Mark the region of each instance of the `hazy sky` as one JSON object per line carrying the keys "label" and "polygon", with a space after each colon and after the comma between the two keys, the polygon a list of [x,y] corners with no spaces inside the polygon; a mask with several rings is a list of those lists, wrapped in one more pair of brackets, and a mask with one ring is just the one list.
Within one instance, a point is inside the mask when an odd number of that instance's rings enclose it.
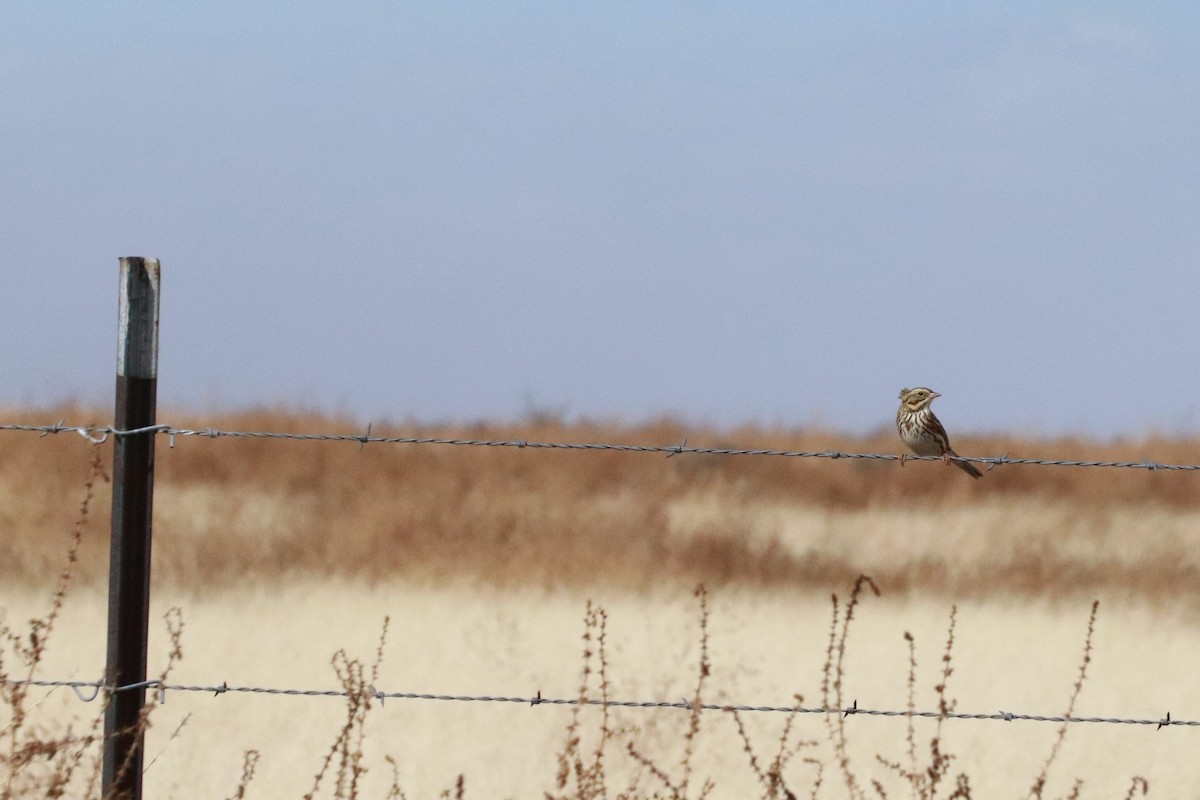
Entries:
{"label": "hazy sky", "polygon": [[891,424],[900,387],[924,384],[944,393],[936,408],[952,431],[1007,429],[1101,434],[1200,431],[1200,12],[1193,3],[989,3],[442,2],[210,3],[6,3],[0,13],[0,404],[36,404],[69,398],[111,404],[116,344],[117,257],[156,256],[163,264],[160,405],[203,410],[277,403],[347,412],[363,419],[466,420],[515,417],[530,407],[633,421],[668,413],[698,423],[822,423],[857,432]]}

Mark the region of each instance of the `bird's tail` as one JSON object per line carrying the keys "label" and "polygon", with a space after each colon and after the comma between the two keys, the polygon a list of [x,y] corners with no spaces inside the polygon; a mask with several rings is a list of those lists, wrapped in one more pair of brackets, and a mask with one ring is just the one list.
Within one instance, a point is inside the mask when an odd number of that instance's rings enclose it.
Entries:
{"label": "bird's tail", "polygon": [[[977,479],[982,477],[982,473],[971,463],[966,461],[953,460],[952,463],[965,472],[973,478]],[[948,451],[948,455],[957,458],[957,454],[953,450]]]}

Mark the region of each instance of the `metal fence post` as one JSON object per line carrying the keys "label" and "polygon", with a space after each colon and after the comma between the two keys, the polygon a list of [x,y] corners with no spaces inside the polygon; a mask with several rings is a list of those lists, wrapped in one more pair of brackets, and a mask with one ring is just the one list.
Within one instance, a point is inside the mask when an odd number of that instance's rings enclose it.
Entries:
{"label": "metal fence post", "polygon": [[[113,437],[114,447],[106,677],[110,687],[139,683],[146,679],[155,432]],[[125,257],[121,258],[118,349],[114,425],[120,431],[156,425],[156,388],[158,345],[160,264],[155,258]],[[102,773],[102,797],[123,800],[141,800],[144,728],[139,721],[145,698],[145,688],[112,693],[105,715]]]}

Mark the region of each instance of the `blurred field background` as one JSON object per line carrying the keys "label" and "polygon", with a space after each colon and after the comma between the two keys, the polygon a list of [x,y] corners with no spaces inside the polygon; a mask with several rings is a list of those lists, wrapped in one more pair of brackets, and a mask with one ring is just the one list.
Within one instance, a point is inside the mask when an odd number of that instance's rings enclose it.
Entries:
{"label": "blurred field background", "polygon": [[[788,705],[796,692],[818,706],[832,591],[845,597],[858,574],[871,574],[883,595],[865,599],[847,649],[847,694],[865,708],[905,708],[908,630],[918,640],[917,708],[934,708],[949,606],[960,606],[952,686],[960,711],[1062,714],[1078,670],[1090,602],[1101,601],[1093,661],[1077,714],[1200,719],[1193,659],[1200,642],[1200,494],[1195,473],[1026,466],[999,467],[977,482],[939,463],[643,454],[443,446],[181,438],[158,441],[154,547],[155,615],[174,605],[184,609],[184,659],[173,681],[336,689],[328,657],[340,647],[369,659],[384,615],[393,625],[379,684],[388,691],[571,697],[578,694],[583,610],[588,598],[610,610],[611,695],[619,699],[680,699],[693,690],[699,663],[698,613],[690,589],[703,582],[712,594],[710,702]],[[219,797],[232,792],[246,748],[263,752],[250,797],[301,796],[346,713],[337,700],[171,693],[148,735],[147,789],[162,797]],[[393,754],[407,797],[435,797],[462,773],[470,797],[537,797],[552,789],[569,710],[560,708],[390,700],[370,721],[366,752],[376,796],[384,796],[390,775],[381,754]],[[89,444],[71,432],[48,437],[13,432],[0,437],[0,600],[11,625],[44,607],[57,577],[88,469]],[[862,439],[807,429],[704,430],[669,421],[633,425],[538,419],[466,426],[375,425],[371,434],[665,445],[900,452],[890,429]],[[1193,728],[1074,725],[1045,796],[1067,796],[1076,778],[1085,780],[1083,797],[1125,797],[1132,775],[1147,777],[1159,797],[1200,792]],[[1024,796],[1054,741],[1053,724],[948,722],[943,742],[980,796]],[[41,674],[92,680],[103,666],[108,490],[100,487],[78,565],[78,582]],[[958,436],[961,454],[1196,463],[1200,442],[1153,438],[1113,441]],[[719,798],[762,794],[730,716],[706,714],[699,759]],[[254,431],[362,433],[356,421],[284,410],[198,418],[159,412],[174,425]],[[881,779],[894,797],[908,794],[873,757],[904,760],[904,720],[855,717],[850,752],[862,780]],[[622,710],[617,725],[665,765],[679,762],[685,712]],[[796,722],[826,771],[820,797],[847,797],[819,714]],[[68,408],[5,413],[11,422],[104,423],[104,414]],[[783,715],[746,720],[763,758],[778,740]],[[65,718],[89,712],[69,691],[47,692],[42,711]],[[618,747],[609,757],[615,788],[639,770]],[[790,785],[806,792],[816,768],[796,760]],[[157,629],[151,641],[151,672],[167,648]],[[642,770],[639,787],[669,794]]]}
{"label": "blurred field background", "polygon": [[[1200,590],[1200,493],[1197,474],[1125,469],[1010,466],[989,471],[977,482],[942,464],[767,457],[589,452],[450,446],[335,443],[179,437],[173,450],[159,440],[156,471],[154,575],[163,584],[203,587],[309,575],[375,581],[395,578],[474,581],[493,586],[542,587],[604,585],[643,590],[666,582],[825,591],[846,586],[867,571],[885,591],[943,595],[1007,592],[1044,597],[1118,589],[1143,599],[1190,597]],[[86,443],[71,432],[41,439],[35,434],[7,433],[0,447],[0,521],[10,533],[0,544],[0,580],[41,582],[58,572],[62,546],[52,533],[70,529],[76,493],[88,474]],[[900,445],[891,429],[863,439],[807,430],[698,430],[667,421],[637,426],[538,422],[460,427],[374,426],[372,434],[577,442],[702,446],[899,453]],[[1194,463],[1200,459],[1200,442],[1156,439],[1103,443],[1069,439],[958,438],[954,443],[961,454]],[[159,414],[176,425],[251,431],[362,433],[361,423],[280,411],[198,419]],[[80,572],[86,582],[107,574],[104,530],[88,540]],[[105,419],[75,408],[9,414],[11,421],[37,423],[62,417],[82,423]],[[107,492],[100,492],[95,519],[107,519]]]}

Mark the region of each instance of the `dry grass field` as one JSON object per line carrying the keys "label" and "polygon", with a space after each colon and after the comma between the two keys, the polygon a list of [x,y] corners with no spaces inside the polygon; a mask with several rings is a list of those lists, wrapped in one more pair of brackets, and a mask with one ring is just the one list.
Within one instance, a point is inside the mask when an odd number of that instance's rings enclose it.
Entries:
{"label": "dry grass field", "polygon": [[[391,579],[470,580],[500,587],[614,586],[643,590],[667,582],[830,590],[844,587],[867,571],[888,594],[1031,593],[1039,597],[1117,589],[1145,598],[1189,596],[1200,589],[1200,486],[1194,473],[1025,466],[1000,467],[976,482],[941,464],[762,457],[731,457],[421,445],[374,445],[180,437],[172,450],[160,439],[157,453],[155,577],[164,584],[209,587],[310,574],[371,582]],[[12,432],[0,442],[0,580],[42,582],[57,572],[63,544],[54,535],[71,529],[76,496],[88,473],[87,443],[71,432],[48,437]],[[524,424],[445,428],[376,425],[373,434],[670,445],[687,438],[690,445],[896,453],[900,447],[892,431],[861,440],[811,431],[760,430],[700,431],[665,422],[646,426]],[[1070,440],[961,439],[955,443],[963,454],[1191,462],[1200,461],[1200,441],[1149,440],[1101,444]],[[174,425],[230,429],[361,434],[361,425],[313,416],[261,412],[214,419],[169,418]],[[92,583],[106,575],[106,542],[101,524],[85,544],[80,577]],[[14,421],[103,420],[76,408],[9,415]],[[93,515],[108,518],[104,491]]]}
{"label": "dry grass field", "polygon": [[[561,697],[579,695],[587,601],[607,610],[608,689],[612,699],[692,699],[708,647],[704,702],[819,705],[829,691],[830,593],[845,601],[859,574],[870,574],[883,596],[863,596],[847,638],[841,683],[845,701],[876,709],[905,710],[910,662],[906,631],[916,639],[915,708],[933,710],[952,697],[965,712],[1065,713],[1080,671],[1091,601],[1101,602],[1091,658],[1075,714],[1200,720],[1193,658],[1200,652],[1200,474],[1008,465],[975,481],[938,463],[645,454],[446,446],[181,438],[157,444],[153,612],[181,608],[183,657],[170,678],[181,683],[337,688],[330,658],[340,647],[370,666],[385,615],[392,620],[376,684],[387,691]],[[710,779],[713,797],[786,796],[765,777],[789,715],[741,714],[749,748],[732,714],[705,711],[694,736],[688,711],[635,709],[589,710],[579,718],[577,750],[561,763],[572,717],[570,707],[393,700],[371,707],[364,726],[361,797],[456,795],[459,774],[468,797],[597,796],[699,796]],[[303,797],[346,718],[346,703],[333,699],[172,692],[151,718],[146,785],[155,797],[234,797],[246,750],[261,754],[247,797]],[[48,606],[89,472],[89,445],[79,436],[0,432],[0,608],[13,631]],[[1200,789],[1194,728],[1074,724],[1038,797],[1128,797],[1140,775],[1158,796],[1194,796]],[[906,718],[852,717],[839,724],[818,714],[798,716],[789,731],[788,749],[803,741],[781,773],[788,791],[821,798],[934,796],[875,757],[910,768]],[[460,427],[374,426],[372,434],[670,445],[879,452],[899,452],[892,433],[856,439],[809,430],[695,430],[668,421],[638,426],[537,421]],[[936,796],[951,797],[956,774],[966,774],[974,797],[1028,796],[1059,732],[1047,722],[920,721],[913,728],[917,762],[929,767],[931,738],[951,755]],[[93,680],[103,666],[108,497],[100,485],[86,528],[72,589],[38,671],[44,676]],[[1196,463],[1200,442],[1152,439],[1111,443],[959,436],[955,447],[964,454]],[[177,426],[358,434],[360,424],[299,413],[263,412],[199,419],[159,414]],[[95,712],[67,690],[38,692],[35,713],[50,730]],[[560,763],[588,765],[604,730],[603,795],[575,777],[559,788]],[[5,414],[6,421],[104,421],[80,408]],[[940,695],[948,613],[958,608],[948,695]],[[703,583],[712,607],[705,640],[693,586]],[[160,669],[170,647],[156,622],[150,669]],[[2,665],[18,675],[11,641]],[[327,778],[316,797],[337,794]]]}

